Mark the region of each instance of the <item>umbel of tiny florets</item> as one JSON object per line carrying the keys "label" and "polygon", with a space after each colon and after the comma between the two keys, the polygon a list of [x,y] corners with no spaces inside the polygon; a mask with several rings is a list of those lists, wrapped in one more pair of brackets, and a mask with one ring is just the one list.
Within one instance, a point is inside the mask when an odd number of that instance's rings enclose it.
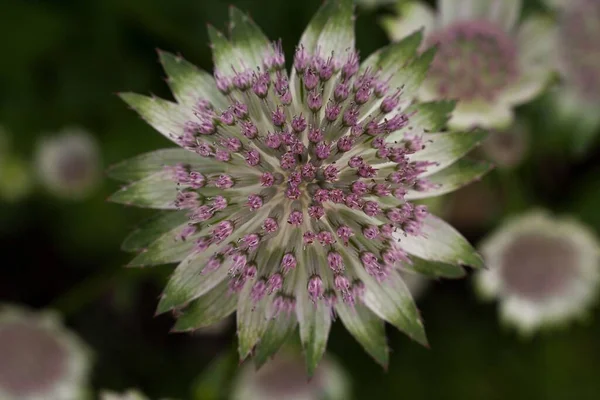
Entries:
{"label": "umbel of tiny florets", "polygon": [[240,357],[253,353],[259,366],[278,349],[298,323],[310,374],[323,354],[332,320],[335,314],[378,361],[387,364],[387,348],[381,319],[389,321],[420,343],[426,343],[423,327],[409,292],[398,273],[401,269],[434,277],[463,275],[462,265],[480,265],[480,258],[456,231],[411,201],[447,193],[482,175],[489,167],[458,160],[485,136],[482,132],[438,134],[454,104],[450,101],[413,104],[414,96],[434,55],[432,49],[417,57],[422,34],[418,33],[369,57],[363,64],[354,48],[352,2],[348,0],[326,1],[307,29],[295,52],[291,73],[287,72],[280,42],[270,43],[249,18],[233,7],[231,11],[230,40],[209,26],[215,65],[214,77],[165,52],[160,55],[177,103],[131,94],[121,96],[153,126],[184,149],[156,151],[113,168],[112,176],[134,182],[111,197],[121,203],[173,210],[150,221],[127,239],[125,249],[142,251],[132,264],[142,265],[180,262],[161,298],[159,312],[176,311],[179,317],[175,330],[189,330],[212,324],[237,310]]}

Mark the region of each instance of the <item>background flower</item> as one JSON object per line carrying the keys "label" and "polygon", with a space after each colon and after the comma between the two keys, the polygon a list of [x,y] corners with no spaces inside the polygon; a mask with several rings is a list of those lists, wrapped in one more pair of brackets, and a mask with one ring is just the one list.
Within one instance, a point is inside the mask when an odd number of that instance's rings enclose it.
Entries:
{"label": "background flower", "polygon": [[397,9],[400,18],[385,17],[381,23],[394,42],[423,27],[427,39],[423,48],[436,45],[439,49],[427,79],[418,94],[423,101],[448,98],[460,100],[448,124],[454,129],[463,129],[476,126],[501,129],[509,126],[514,119],[513,110],[514,106],[528,102],[541,93],[547,84],[552,72],[552,59],[553,27],[551,20],[537,15],[531,16],[519,24],[522,2],[518,0],[439,0],[437,14],[425,2],[399,1]]}
{"label": "background flower", "polygon": [[38,313],[14,306],[2,305],[0,309],[0,377],[0,398],[8,400],[80,400],[86,388],[90,366],[90,355],[87,348],[78,337],[64,328],[55,314],[48,312]]}
{"label": "background flower", "polygon": [[594,137],[600,122],[600,116],[597,111],[600,106],[600,50],[597,44],[600,37],[600,2],[593,0],[545,0],[556,11],[558,24],[556,47],[553,52],[557,66],[562,78],[561,85],[554,90],[552,94],[553,105],[560,123],[566,123],[575,134],[570,135],[570,143],[576,152],[581,153],[587,150]]}
{"label": "background flower", "polygon": [[481,250],[489,269],[478,273],[476,281],[479,293],[485,298],[498,298],[502,317],[507,322],[515,325],[522,333],[530,333],[543,326],[562,324],[570,319],[583,315],[597,295],[600,272],[600,243],[588,227],[570,219],[558,219],[540,211],[535,211],[513,218],[481,244]]}
{"label": "background flower", "polygon": [[46,137],[41,139],[38,145],[36,156],[36,167],[40,181],[50,192],[58,196],[75,199],[79,199],[88,195],[98,184],[100,177],[100,156],[96,141],[92,135],[78,128],[67,128],[55,136]]}

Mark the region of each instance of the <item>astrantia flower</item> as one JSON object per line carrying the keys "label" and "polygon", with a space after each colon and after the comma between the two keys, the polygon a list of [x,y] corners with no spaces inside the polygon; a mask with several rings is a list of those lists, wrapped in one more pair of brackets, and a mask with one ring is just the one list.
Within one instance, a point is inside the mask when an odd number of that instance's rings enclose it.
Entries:
{"label": "astrantia flower", "polygon": [[77,128],[67,128],[55,136],[44,137],[39,141],[36,157],[36,165],[41,183],[52,193],[58,196],[75,199],[83,198],[90,193],[98,183],[100,176],[100,158],[98,146],[94,137],[87,132]]}
{"label": "astrantia flower", "polygon": [[349,382],[347,377],[339,365],[330,358],[326,357],[316,370],[312,379],[307,380],[302,361],[300,357],[285,353],[279,354],[258,371],[251,365],[244,365],[233,384],[232,400],[278,400],[282,399],[299,400],[317,400],[321,399],[344,400],[350,398]]}
{"label": "astrantia flower", "polygon": [[271,43],[247,16],[231,8],[231,40],[209,27],[215,63],[215,78],[167,52],[160,55],[177,102],[124,93],[122,97],[159,131],[182,147],[143,155],[111,169],[115,178],[133,182],[111,197],[114,202],[172,210],[149,221],[125,241],[125,250],[143,250],[131,264],[142,266],[180,261],[158,305],[158,312],[176,311],[179,318],[175,330],[191,330],[210,325],[236,311],[240,356],[245,359],[252,351],[259,360],[266,360],[298,326],[311,373],[323,354],[334,315],[338,315],[346,327],[379,362],[387,363],[387,349],[382,319],[390,322],[415,340],[426,344],[424,330],[411,296],[397,271],[398,267],[439,277],[462,275],[460,264],[478,266],[482,262],[467,242],[453,228],[410,201],[447,193],[486,173],[488,166],[458,160],[486,135],[481,132],[432,134],[442,127],[453,104],[448,102],[413,104],[412,100],[434,54],[415,55],[422,39],[419,33],[370,55],[361,65],[354,47],[352,4],[350,0],[327,1],[308,26],[298,46],[290,75],[284,68],[285,62],[279,42]]}
{"label": "astrantia flower", "polygon": [[427,79],[421,87],[419,97],[424,101],[451,98],[459,101],[448,125],[456,130],[476,126],[491,128],[507,128],[513,120],[513,107],[529,101],[542,92],[551,76],[552,22],[538,16],[529,17],[521,26],[517,24],[521,10],[522,0],[438,0],[438,15],[427,5],[419,2],[401,1],[398,7],[400,18],[385,18],[382,23],[392,40],[399,40],[418,29],[424,28],[427,36],[424,47],[437,46],[438,50]]}
{"label": "astrantia flower", "polygon": [[498,298],[502,317],[505,321],[514,325],[524,333],[530,333],[544,325],[556,325],[582,315],[590,306],[597,294],[600,273],[600,244],[590,229],[578,222],[570,219],[558,219],[540,211],[536,211],[512,219],[484,242],[481,248],[484,258],[489,269],[479,272],[476,278],[477,290],[486,298]]}
{"label": "astrantia flower", "polygon": [[587,145],[600,125],[600,115],[597,111],[600,107],[600,47],[598,43],[600,39],[600,0],[546,0],[558,13],[557,56],[557,62],[558,68],[564,80],[562,87],[555,94],[554,99],[561,117],[567,119],[570,124],[569,133],[580,136],[573,139],[577,142],[578,150],[583,150]]}
{"label": "astrantia flower", "polygon": [[78,400],[82,398],[87,381],[90,364],[90,357],[86,346],[72,333],[66,330],[55,315],[51,313],[38,313],[11,306],[0,306],[0,397],[4,400]]}

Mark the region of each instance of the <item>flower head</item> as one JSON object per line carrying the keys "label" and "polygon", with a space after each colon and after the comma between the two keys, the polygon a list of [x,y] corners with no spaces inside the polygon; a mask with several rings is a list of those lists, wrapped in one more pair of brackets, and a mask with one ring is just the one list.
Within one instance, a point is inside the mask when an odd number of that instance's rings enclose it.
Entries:
{"label": "flower head", "polygon": [[438,15],[425,4],[412,1],[400,1],[398,8],[400,19],[385,18],[383,24],[392,40],[400,40],[417,29],[424,28],[427,37],[423,47],[437,46],[438,50],[426,81],[422,86],[419,94],[421,99],[426,100],[449,98],[459,100],[449,124],[452,128],[463,129],[475,126],[490,128],[507,128],[513,120],[512,107],[529,101],[542,92],[551,75],[551,23],[539,17],[532,17],[517,26],[522,0],[438,0]]}
{"label": "flower head", "polygon": [[93,190],[98,183],[100,176],[100,159],[98,146],[93,136],[83,130],[69,127],[54,137],[43,137],[39,142],[36,157],[36,165],[40,181],[49,191],[58,196],[78,199],[86,196]]}
{"label": "flower head", "polygon": [[600,39],[600,3],[596,0],[546,0],[557,12],[558,28],[555,53],[557,57],[556,63],[563,80],[562,85],[554,94],[554,102],[560,118],[566,120],[569,125],[569,130],[577,135],[574,139],[576,150],[581,151],[588,145],[600,125],[600,117],[597,112],[600,102],[600,50],[597,44]]}
{"label": "flower head", "polygon": [[314,375],[308,382],[306,376],[301,359],[296,355],[286,353],[279,354],[258,371],[251,365],[245,365],[233,382],[233,389],[232,400],[270,400],[289,399],[316,400],[324,398],[335,400],[347,399],[349,395],[349,380],[341,368],[332,358],[326,357],[316,370]]}
{"label": "flower head", "polygon": [[50,313],[37,313],[11,306],[1,306],[0,311],[0,379],[0,398],[8,400],[16,399],[27,400],[58,399],[71,400],[81,399],[87,382],[90,360],[87,348],[77,337],[63,327],[55,315]]}
{"label": "flower head", "polygon": [[578,222],[568,219],[558,219],[540,211],[535,211],[512,219],[483,243],[481,248],[488,270],[479,272],[476,278],[477,287],[481,295],[487,298],[498,298],[503,319],[519,328],[523,333],[530,333],[547,324],[556,325],[583,314],[595,298],[600,280],[600,244],[590,229]]}
{"label": "flower head", "polygon": [[128,93],[121,96],[159,131],[182,147],[147,154],[113,167],[112,176],[132,182],[114,195],[112,201],[174,211],[153,219],[126,239],[125,249],[142,251],[131,263],[139,266],[181,261],[163,294],[157,311],[178,310],[177,330],[193,330],[213,323],[236,311],[240,356],[245,359],[252,351],[261,363],[278,350],[288,332],[298,326],[311,374],[325,350],[331,323],[336,314],[359,341],[380,363],[388,363],[382,319],[390,322],[417,341],[426,343],[423,326],[409,292],[398,272],[400,267],[438,277],[461,274],[461,264],[479,266],[481,261],[464,238],[421,206],[412,205],[412,200],[441,195],[462,186],[485,173],[489,166],[458,160],[486,136],[483,132],[436,133],[445,123],[453,102],[414,103],[412,99],[432,59],[432,51],[416,56],[421,37],[419,33],[370,55],[362,64],[354,46],[352,4],[351,0],[326,1],[309,25],[295,52],[291,74],[286,72],[279,42],[270,43],[255,24],[237,9],[231,8],[231,40],[209,27],[215,63],[214,78],[166,52],[160,55],[178,103]]}

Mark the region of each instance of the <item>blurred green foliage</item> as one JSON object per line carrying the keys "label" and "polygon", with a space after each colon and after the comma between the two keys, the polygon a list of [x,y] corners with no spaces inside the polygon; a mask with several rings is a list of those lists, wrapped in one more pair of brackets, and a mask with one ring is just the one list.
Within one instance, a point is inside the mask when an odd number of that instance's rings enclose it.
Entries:
{"label": "blurred green foliage", "polygon": [[[170,97],[154,48],[176,52],[205,69],[211,69],[211,58],[205,26],[207,22],[224,29],[229,3],[249,12],[270,38],[281,38],[288,57],[320,1],[240,0],[217,1],[161,0],[3,0],[0,15],[0,47],[4,52],[0,66],[0,122],[11,134],[11,150],[23,156],[31,154],[38,136],[74,124],[87,128],[99,138],[105,167],[125,158],[171,145],[136,116],[114,94],[120,91],[134,91]],[[125,269],[130,256],[119,249],[125,234],[150,212],[104,202],[106,197],[119,186],[106,180],[93,197],[83,202],[57,201],[41,190],[21,203],[0,203],[0,238],[4,258],[0,280],[0,300],[54,307],[64,312],[68,322],[95,350],[97,359],[93,377],[93,387],[116,389],[138,387],[154,399],[160,396],[207,400],[215,390],[214,382],[225,388],[233,372],[228,366],[211,364],[218,355],[234,347],[233,327],[223,336],[168,334],[173,321],[169,316],[153,317],[160,290],[173,267],[167,266],[144,270]],[[424,349],[394,330],[388,329],[392,360],[387,373],[372,361],[338,323],[329,340],[331,351],[337,354],[352,376],[356,399],[453,399],[594,399],[599,397],[600,343],[600,318],[564,331],[545,333],[526,341],[498,325],[495,306],[477,303],[467,281],[437,283],[420,305],[433,349]],[[519,169],[493,173],[485,180],[501,194],[502,212],[479,231],[465,232],[474,243],[504,216],[537,205],[578,216],[600,232],[600,152],[597,146],[578,159],[568,150],[569,127],[548,126],[548,109],[542,99],[519,109],[519,115],[530,123],[532,136],[529,157]],[[385,44],[387,39],[376,22],[382,10],[360,10],[357,25],[357,46],[364,55]],[[208,382],[201,376],[206,367],[209,374]],[[235,355],[228,360],[235,365]]]}

